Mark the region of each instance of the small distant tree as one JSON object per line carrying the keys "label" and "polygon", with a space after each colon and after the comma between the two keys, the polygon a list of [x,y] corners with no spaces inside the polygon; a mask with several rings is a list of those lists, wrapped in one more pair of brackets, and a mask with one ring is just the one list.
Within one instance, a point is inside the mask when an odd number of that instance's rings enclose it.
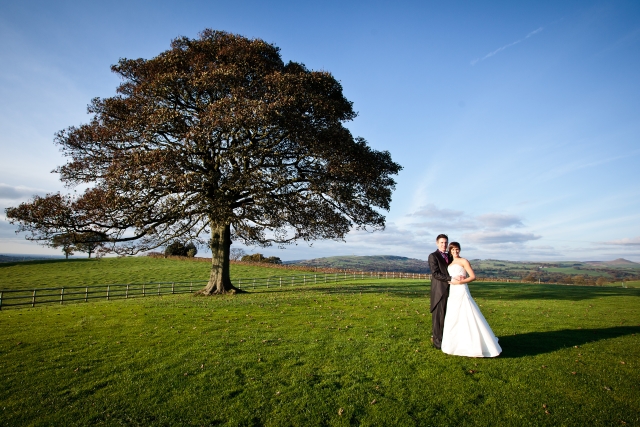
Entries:
{"label": "small distant tree", "polygon": [[76,233],[73,235],[75,242],[74,246],[78,251],[88,253],[88,257],[91,258],[92,253],[96,252],[100,248],[102,248],[104,244],[102,236],[96,233],[88,232],[84,233]]}
{"label": "small distant tree", "polygon": [[572,277],[572,283],[580,285],[585,284],[585,280],[584,276],[580,275],[577,275]]}
{"label": "small distant tree", "polygon": [[68,259],[68,256],[73,255],[75,240],[72,233],[64,233],[66,234],[61,234],[53,236],[50,242],[50,246],[54,248],[62,248],[62,252],[64,253],[66,259]]}
{"label": "small distant tree", "polygon": [[245,250],[241,248],[231,248],[230,251],[230,260],[233,261],[240,261],[246,254]]}
{"label": "small distant tree", "polygon": [[187,251],[186,256],[189,257],[194,258],[197,253],[197,249],[193,243],[188,243],[190,244],[186,245]]}
{"label": "small distant tree", "polygon": [[189,242],[185,244],[179,241],[175,241],[166,247],[164,252],[166,256],[181,256],[194,257],[197,253],[197,248],[193,242]]}
{"label": "small distant tree", "polygon": [[256,253],[254,254],[246,255],[242,256],[241,261],[246,262],[255,262],[260,263],[258,262],[263,262],[265,258],[262,253]]}
{"label": "small distant tree", "polygon": [[602,286],[606,283],[606,279],[604,277],[600,276],[596,281],[596,285],[601,286]]}
{"label": "small distant tree", "polygon": [[264,257],[264,255],[260,253],[254,253],[256,254],[246,255],[242,256],[241,261],[246,262],[265,263],[278,264],[282,264],[281,258],[273,256],[269,257]]}
{"label": "small distant tree", "polygon": [[164,252],[165,256],[182,256],[185,252],[185,245],[181,242],[175,241],[166,247]]}

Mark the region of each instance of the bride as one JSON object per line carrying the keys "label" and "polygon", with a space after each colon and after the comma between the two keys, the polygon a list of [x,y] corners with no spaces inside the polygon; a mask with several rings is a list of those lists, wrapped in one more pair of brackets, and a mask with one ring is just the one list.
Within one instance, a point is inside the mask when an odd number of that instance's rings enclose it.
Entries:
{"label": "bride", "polygon": [[502,350],[498,343],[498,339],[493,333],[487,322],[470,294],[467,284],[475,279],[475,275],[468,260],[460,257],[460,244],[452,241],[449,246],[449,252],[454,259],[448,267],[448,272],[451,277],[463,276],[467,278],[459,281],[452,280],[447,304],[447,310],[445,316],[441,349],[444,353],[461,356],[472,357],[497,357]]}

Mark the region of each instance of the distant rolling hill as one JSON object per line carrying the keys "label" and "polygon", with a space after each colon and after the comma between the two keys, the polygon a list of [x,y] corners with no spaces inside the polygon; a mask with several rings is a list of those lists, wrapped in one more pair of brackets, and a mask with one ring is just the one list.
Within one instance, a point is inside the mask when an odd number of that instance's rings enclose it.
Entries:
{"label": "distant rolling hill", "polygon": [[619,258],[612,261],[589,261],[584,263],[596,266],[615,267],[629,267],[633,268],[635,267],[640,268],[640,263],[638,263],[624,259],[625,258]]}
{"label": "distant rolling hill", "polygon": [[391,255],[382,255],[378,256],[339,256],[320,258],[308,260],[289,261],[285,264],[290,264],[307,266],[365,271],[421,273],[430,273],[428,262],[423,260]]}
{"label": "distant rolling hill", "polygon": [[[574,276],[583,276],[590,280],[594,281],[600,276],[609,281],[622,279],[629,280],[639,276],[640,264],[624,259],[618,259],[611,261],[598,261],[588,262],[570,261],[548,262],[523,262],[475,259],[470,261],[478,277],[486,277],[517,279],[523,279],[527,277],[531,280],[552,281],[565,281]],[[284,263],[302,266],[364,271],[420,273],[431,273],[428,262],[423,260],[391,255],[382,255],[378,256],[337,256],[305,260],[289,261]]]}
{"label": "distant rolling hill", "polygon": [[22,254],[0,254],[0,263],[7,263],[27,261],[44,260],[64,259],[64,256],[54,255],[44,255]]}

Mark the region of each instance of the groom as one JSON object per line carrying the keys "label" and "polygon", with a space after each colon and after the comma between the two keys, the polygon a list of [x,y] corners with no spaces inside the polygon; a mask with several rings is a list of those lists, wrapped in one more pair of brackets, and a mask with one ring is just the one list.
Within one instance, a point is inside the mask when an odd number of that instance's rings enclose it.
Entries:
{"label": "groom", "polygon": [[449,293],[449,282],[453,279],[448,273],[447,267],[452,261],[451,257],[447,252],[448,240],[448,236],[444,234],[439,234],[436,239],[438,249],[429,255],[428,261],[431,271],[431,277],[430,310],[432,314],[432,335],[431,340],[433,344],[437,349],[441,349],[444,321]]}

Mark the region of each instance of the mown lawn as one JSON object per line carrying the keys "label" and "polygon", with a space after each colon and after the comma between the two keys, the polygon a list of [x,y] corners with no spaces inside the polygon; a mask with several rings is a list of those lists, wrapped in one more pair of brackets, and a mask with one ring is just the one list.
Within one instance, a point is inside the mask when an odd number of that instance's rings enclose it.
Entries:
{"label": "mown lawn", "polygon": [[0,425],[266,425],[270,426],[333,425],[577,425],[640,425],[640,290],[604,288],[480,283],[470,287],[505,351],[496,359],[472,359],[448,356],[429,346],[430,323],[428,287],[424,282],[392,280],[256,292],[223,297],[166,296],[0,311]]}
{"label": "mown lawn", "polygon": [[[209,262],[143,257],[124,257],[120,258],[53,260],[45,260],[10,263],[0,263],[0,289],[27,289],[69,286],[86,286],[108,284],[202,280],[208,280],[210,268]],[[277,269],[237,263],[231,263],[231,279],[257,277],[299,275],[300,270]]]}

